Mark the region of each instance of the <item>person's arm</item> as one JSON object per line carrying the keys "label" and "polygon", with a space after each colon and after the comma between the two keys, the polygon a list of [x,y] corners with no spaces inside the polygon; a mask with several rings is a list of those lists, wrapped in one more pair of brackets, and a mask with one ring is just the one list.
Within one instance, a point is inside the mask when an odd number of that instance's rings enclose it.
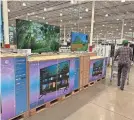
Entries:
{"label": "person's arm", "polygon": [[120,49],[116,49],[118,50],[115,52],[114,60],[116,60],[116,59],[120,52]]}

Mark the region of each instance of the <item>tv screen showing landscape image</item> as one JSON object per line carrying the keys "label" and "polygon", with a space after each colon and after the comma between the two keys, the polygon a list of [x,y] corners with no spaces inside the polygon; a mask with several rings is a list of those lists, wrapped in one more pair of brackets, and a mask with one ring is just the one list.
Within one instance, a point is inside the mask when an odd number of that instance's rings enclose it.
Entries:
{"label": "tv screen showing landscape image", "polygon": [[16,28],[17,44],[17,48],[20,49],[31,49],[31,51],[35,53],[46,52],[57,52],[59,50],[60,44],[59,46],[60,34],[60,27],[46,24],[33,22],[31,21],[21,20],[17,19],[19,20],[16,20]]}
{"label": "tv screen showing landscape image", "polygon": [[92,76],[95,76],[102,75],[103,69],[103,60],[100,60],[96,61],[93,65],[93,71]]}
{"label": "tv screen showing landscape image", "polygon": [[71,35],[71,50],[74,51],[87,51],[88,49],[88,35],[83,33],[76,32],[72,32]]}

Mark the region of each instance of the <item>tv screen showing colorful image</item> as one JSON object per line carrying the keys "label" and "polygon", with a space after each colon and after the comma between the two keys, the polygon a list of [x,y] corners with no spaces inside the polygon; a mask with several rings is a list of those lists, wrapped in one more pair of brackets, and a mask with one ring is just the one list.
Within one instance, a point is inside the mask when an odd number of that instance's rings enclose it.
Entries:
{"label": "tv screen showing colorful image", "polygon": [[30,50],[34,53],[49,52],[57,52],[59,50],[60,44],[59,46],[60,34],[60,27],[46,24],[33,22],[31,21],[21,20],[17,19],[19,20],[16,20],[16,28],[17,44],[17,48],[20,49],[32,49]]}
{"label": "tv screen showing colorful image", "polygon": [[88,49],[88,35],[83,33],[76,32],[72,32],[71,35],[71,50],[74,51],[87,51]]}
{"label": "tv screen showing colorful image", "polygon": [[93,65],[93,71],[92,76],[95,76],[102,75],[103,69],[103,60],[98,60],[100,61],[96,61]]}

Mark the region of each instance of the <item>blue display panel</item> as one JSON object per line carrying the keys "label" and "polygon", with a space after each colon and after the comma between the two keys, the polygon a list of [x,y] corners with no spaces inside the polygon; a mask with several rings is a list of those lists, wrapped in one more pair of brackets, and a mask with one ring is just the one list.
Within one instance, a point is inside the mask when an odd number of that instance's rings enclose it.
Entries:
{"label": "blue display panel", "polygon": [[26,77],[26,58],[24,57],[20,58],[6,57],[5,58],[1,58],[1,72],[0,70],[1,76],[1,104],[2,102],[1,109],[1,114],[2,120],[7,120],[19,115],[26,111],[27,111],[27,94]]}
{"label": "blue display panel", "polygon": [[27,88],[26,90],[27,85],[25,84],[27,84],[26,81],[26,58],[16,58],[15,61],[16,65],[15,63],[15,89],[16,93],[15,91],[16,101],[16,115],[20,114],[21,113],[26,111],[27,109],[27,90],[26,92]]}

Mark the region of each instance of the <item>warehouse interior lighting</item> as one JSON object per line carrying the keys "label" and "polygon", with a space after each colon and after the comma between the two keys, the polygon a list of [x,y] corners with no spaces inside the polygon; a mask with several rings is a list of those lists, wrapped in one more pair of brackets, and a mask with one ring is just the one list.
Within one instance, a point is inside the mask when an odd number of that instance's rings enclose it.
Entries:
{"label": "warehouse interior lighting", "polygon": [[25,7],[26,5],[27,4],[23,2],[22,5],[23,6]]}

